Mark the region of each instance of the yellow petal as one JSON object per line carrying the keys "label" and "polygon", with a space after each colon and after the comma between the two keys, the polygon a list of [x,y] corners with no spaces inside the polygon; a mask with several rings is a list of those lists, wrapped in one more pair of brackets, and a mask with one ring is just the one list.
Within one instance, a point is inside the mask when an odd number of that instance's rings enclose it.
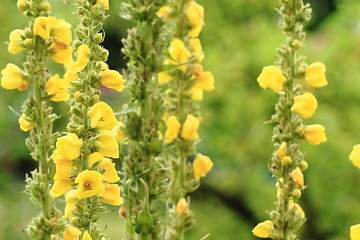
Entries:
{"label": "yellow petal", "polygon": [[265,89],[269,88],[273,90],[275,93],[279,92],[283,90],[283,85],[286,80],[286,79],[283,75],[280,68],[276,67],[278,66],[271,65],[271,66],[264,67],[261,74],[260,75],[257,79],[257,81],[262,88]]}
{"label": "yellow petal", "polygon": [[353,240],[360,240],[360,224],[356,224],[358,225],[354,225],[350,227],[350,239]]}
{"label": "yellow petal", "polygon": [[271,236],[271,232],[273,225],[273,223],[269,220],[267,220],[267,221],[259,223],[252,231],[252,233],[256,236],[260,238],[269,238]]}
{"label": "yellow petal", "polygon": [[314,95],[309,92],[305,92],[305,93],[294,97],[294,104],[291,108],[291,111],[299,114],[304,118],[310,118],[315,112],[317,108],[318,104],[318,103]]}
{"label": "yellow petal", "polygon": [[120,196],[120,187],[116,184],[106,184],[106,183],[104,184],[105,188],[105,192],[104,197],[100,200],[103,202],[111,205],[118,206],[122,204],[123,203],[123,199]]}
{"label": "yellow petal", "polygon": [[194,177],[199,180],[201,176],[202,177],[205,177],[208,172],[212,169],[213,165],[213,164],[209,157],[205,156],[201,154],[197,154],[195,159],[193,163],[193,167]]}
{"label": "yellow petal", "polygon": [[315,145],[319,145],[319,144],[327,141],[327,138],[325,134],[325,127],[319,124],[315,124],[313,125],[308,125],[304,128],[305,134],[305,140],[309,143]]}
{"label": "yellow petal", "polygon": [[178,136],[181,125],[176,116],[171,116],[167,119],[166,123],[167,129],[165,133],[165,137],[164,142],[166,143],[170,143]]}
{"label": "yellow petal", "polygon": [[199,119],[191,114],[188,114],[186,119],[183,125],[181,136],[183,139],[191,141],[199,138],[199,136],[197,132],[199,125],[200,124]]}
{"label": "yellow petal", "polygon": [[308,66],[305,73],[305,81],[311,86],[316,87],[320,87],[327,86],[328,84],[325,73],[326,71],[326,67],[323,63],[319,62],[315,62]]}
{"label": "yellow petal", "polygon": [[359,168],[360,170],[360,144],[358,145],[353,146],[353,149],[349,157],[349,158],[355,166]]}

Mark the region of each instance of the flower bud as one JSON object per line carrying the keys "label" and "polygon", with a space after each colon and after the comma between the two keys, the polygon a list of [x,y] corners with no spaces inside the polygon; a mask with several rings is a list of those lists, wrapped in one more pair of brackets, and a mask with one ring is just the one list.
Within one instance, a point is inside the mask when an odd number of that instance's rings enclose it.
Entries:
{"label": "flower bud", "polygon": [[51,10],[51,6],[49,2],[45,2],[43,5],[44,10],[47,11]]}
{"label": "flower bud", "polygon": [[299,199],[301,197],[302,193],[300,189],[296,189],[292,192],[292,195],[295,199]]}
{"label": "flower bud", "polygon": [[284,156],[281,160],[281,164],[284,166],[289,166],[292,162],[292,160],[290,156]]}
{"label": "flower bud", "polygon": [[19,10],[19,11],[23,12],[27,10],[28,6],[27,2],[25,1],[27,0],[18,0],[17,2],[17,6]]}
{"label": "flower bud", "polygon": [[304,161],[301,161],[299,166],[301,171],[303,171],[307,170],[308,166],[308,163],[307,162],[303,160]]}
{"label": "flower bud", "polygon": [[97,33],[94,38],[95,44],[100,44],[103,40],[103,35],[101,33]]}
{"label": "flower bud", "polygon": [[24,44],[28,49],[32,49],[34,46],[33,39],[29,38],[28,38],[24,40]]}
{"label": "flower bud", "polygon": [[124,216],[122,217],[127,218],[127,212],[125,208],[124,207],[120,207],[119,211],[119,215]]}

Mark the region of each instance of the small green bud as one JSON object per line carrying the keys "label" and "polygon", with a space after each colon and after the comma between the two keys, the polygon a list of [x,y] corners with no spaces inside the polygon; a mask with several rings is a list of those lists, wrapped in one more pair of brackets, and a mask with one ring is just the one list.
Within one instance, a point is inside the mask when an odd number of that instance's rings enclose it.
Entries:
{"label": "small green bud", "polygon": [[302,193],[300,189],[296,189],[292,192],[292,195],[295,199],[299,199],[301,197]]}
{"label": "small green bud", "polygon": [[80,101],[84,99],[83,98],[82,95],[80,91],[76,91],[74,94],[74,97],[76,101]]}
{"label": "small green bud", "polygon": [[67,128],[68,132],[73,132],[77,130],[76,124],[72,122],[70,122],[67,124]]}
{"label": "small green bud", "polygon": [[284,156],[281,160],[281,164],[284,166],[289,166],[292,162],[292,160],[290,156]]}
{"label": "small green bud", "polygon": [[49,2],[45,2],[43,5],[44,10],[47,11],[51,10],[51,6]]}
{"label": "small green bud", "polygon": [[108,50],[103,48],[101,51],[101,53],[102,61],[106,61],[107,60],[109,55],[109,51]]}
{"label": "small green bud", "polygon": [[71,220],[72,225],[77,226],[79,224],[80,220],[78,217],[73,217]]}
{"label": "small green bud", "polygon": [[300,40],[296,39],[291,43],[291,46],[296,50],[300,49],[302,46],[302,42]]}
{"label": "small green bud", "polygon": [[75,40],[74,42],[73,40],[73,45],[74,49],[78,49],[78,47],[82,44],[81,41],[77,40]]}
{"label": "small green bud", "polygon": [[301,161],[299,166],[301,171],[303,171],[307,170],[308,166],[308,163],[307,162],[303,160],[304,161]]}
{"label": "small green bud", "polygon": [[27,47],[25,48],[32,49],[34,46],[33,39],[29,38],[28,38],[24,40],[24,45]]}
{"label": "small green bud", "polygon": [[298,127],[296,130],[296,132],[299,136],[303,136],[304,134],[304,129],[302,127]]}
{"label": "small green bud", "polygon": [[101,33],[97,33],[94,38],[95,44],[100,44],[103,40],[103,35]]}
{"label": "small green bud", "polygon": [[91,97],[91,103],[98,103],[100,101],[100,97],[97,95],[95,95]]}
{"label": "small green bud", "polygon": [[85,130],[85,126],[83,125],[79,125],[77,129],[79,133],[83,133]]}
{"label": "small green bud", "polygon": [[28,9],[28,5],[26,1],[27,0],[18,0],[17,2],[17,6],[20,12],[23,12],[27,10]]}

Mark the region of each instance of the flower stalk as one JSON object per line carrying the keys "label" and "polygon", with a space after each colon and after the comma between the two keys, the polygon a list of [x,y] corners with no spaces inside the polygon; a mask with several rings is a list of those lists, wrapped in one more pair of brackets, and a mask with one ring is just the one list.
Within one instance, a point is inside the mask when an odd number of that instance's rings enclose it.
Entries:
{"label": "flower stalk", "polygon": [[165,23],[156,13],[168,1],[164,0],[152,1],[148,0],[142,1],[130,0],[122,4],[121,16],[126,19],[136,21],[136,27],[128,31],[128,35],[123,41],[124,47],[123,52],[129,60],[127,76],[129,83],[128,89],[131,96],[130,102],[123,111],[123,121],[124,125],[121,129],[126,136],[123,147],[125,152],[123,160],[124,190],[124,208],[121,210],[126,217],[127,239],[164,239],[164,234],[166,207],[166,200],[164,196],[167,185],[166,179],[167,167],[161,154],[162,150],[162,141],[159,136],[159,126],[164,110],[164,95],[156,79],[156,74],[162,70],[165,56],[164,52],[170,41],[169,29]]}
{"label": "flower stalk", "polygon": [[279,100],[275,108],[275,113],[269,122],[274,123],[273,138],[274,145],[276,150],[269,165],[269,169],[276,179],[277,195],[276,209],[270,213],[270,220],[258,224],[253,230],[253,234],[261,238],[271,238],[277,240],[293,240],[298,239],[296,232],[306,221],[305,215],[300,206],[296,203],[301,196],[305,188],[303,171],[307,169],[308,165],[297,141],[302,139],[311,144],[317,145],[327,140],[324,131],[324,127],[318,124],[305,126],[303,119],[311,118],[317,108],[317,101],[313,94],[309,92],[304,93],[302,85],[307,84],[314,87],[322,87],[327,85],[325,74],[325,65],[321,63],[314,63],[308,66],[303,56],[297,56],[297,52],[304,44],[305,34],[302,27],[311,19],[311,9],[309,4],[304,5],[303,0],[280,0],[277,9],[281,16],[280,26],[286,36],[286,43],[278,49],[279,59],[274,66],[265,67],[258,79],[259,85],[264,89],[269,88],[279,94]]}
{"label": "flower stalk", "polygon": [[[214,88],[214,78],[212,74],[204,71],[201,63],[204,58],[201,43],[198,37],[204,24],[204,11],[203,7],[194,1],[183,0],[178,2],[170,4],[162,8],[158,13],[165,21],[172,22],[174,31],[173,39],[168,50],[169,52],[167,60],[165,62],[170,70],[159,73],[158,78],[159,83],[165,83],[168,88],[166,91],[166,113],[163,118],[166,125],[166,130],[164,134],[164,144],[165,154],[170,171],[170,180],[166,195],[169,199],[170,206],[168,217],[170,223],[167,229],[166,239],[184,239],[184,233],[192,227],[194,222],[193,215],[189,209],[190,205],[190,199],[187,194],[196,190],[200,184],[199,177],[204,177],[211,168],[213,164],[209,158],[196,152],[196,145],[199,141],[199,136],[197,131],[202,120],[199,105],[194,101],[200,101],[203,97],[203,91],[212,91]],[[192,162],[187,160],[195,155],[195,160]]]}

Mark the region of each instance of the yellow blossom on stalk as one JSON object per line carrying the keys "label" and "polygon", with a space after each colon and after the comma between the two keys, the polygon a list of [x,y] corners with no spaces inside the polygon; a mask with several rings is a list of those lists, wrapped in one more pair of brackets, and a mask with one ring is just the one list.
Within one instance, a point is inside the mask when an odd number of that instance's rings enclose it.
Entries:
{"label": "yellow blossom on stalk", "polygon": [[94,7],[103,5],[104,9],[105,10],[109,10],[109,0],[97,0],[95,4],[92,6]]}
{"label": "yellow blossom on stalk", "polygon": [[290,178],[296,183],[300,186],[303,186],[304,184],[304,176],[299,167],[296,167],[290,174]]}
{"label": "yellow blossom on stalk", "polygon": [[67,135],[62,137],[58,138],[56,144],[56,148],[61,155],[62,155],[69,160],[71,160],[75,159],[80,156],[80,151],[82,146],[82,142],[75,133],[67,133]]}
{"label": "yellow blossom on stalk", "polygon": [[173,78],[172,76],[167,73],[169,72],[160,72],[158,75],[158,82],[161,84],[166,83],[172,80]]}
{"label": "yellow blossom on stalk", "polygon": [[200,88],[205,91],[210,91],[214,90],[214,83],[215,81],[213,76],[211,72],[205,71],[207,72],[202,72],[200,75],[195,77],[195,87],[196,85],[199,89]]}
{"label": "yellow blossom on stalk", "polygon": [[61,64],[66,64],[71,63],[73,50],[71,46],[65,43],[60,39],[54,39],[54,41],[52,45],[51,45],[53,52],[52,56],[51,56],[53,60]]}
{"label": "yellow blossom on stalk", "polygon": [[277,93],[283,90],[283,85],[286,80],[286,79],[283,75],[280,68],[274,65],[270,65],[272,66],[267,66],[263,68],[262,72],[257,79],[257,81],[262,88],[265,89],[269,88],[273,90],[273,91]]}
{"label": "yellow blossom on stalk", "polygon": [[25,35],[23,30],[19,29],[14,29],[10,34],[9,39],[10,41],[8,46],[8,50],[11,54],[15,54],[24,50],[25,48],[19,45],[19,43],[23,41],[22,37]]}
{"label": "yellow blossom on stalk", "polygon": [[107,157],[118,158],[119,156],[119,149],[118,144],[116,138],[117,133],[115,131],[111,130],[102,130],[101,132],[100,130],[99,136],[96,142],[97,147],[99,148],[99,152],[105,156]]}
{"label": "yellow blossom on stalk", "polygon": [[197,132],[200,123],[198,118],[191,114],[188,114],[184,123],[183,126],[181,133],[181,137],[186,140],[193,141],[191,140],[195,140],[199,138],[199,136]]}
{"label": "yellow blossom on stalk", "polygon": [[[178,39],[173,39],[170,45],[169,51],[172,59],[168,59],[167,62],[170,64],[176,65],[184,63],[189,60],[190,56],[191,58],[191,54],[189,51],[185,46],[184,42],[182,40]],[[180,66],[177,68],[183,71],[186,70],[186,66],[184,65]]]}
{"label": "yellow blossom on stalk", "polygon": [[90,110],[89,109],[88,116],[90,117],[91,121],[91,126],[92,128],[99,127],[103,129],[110,130],[116,126],[117,124],[117,120],[112,109],[109,105],[104,102],[101,101],[92,106]]}
{"label": "yellow blossom on stalk", "polygon": [[45,86],[46,92],[47,90],[48,95],[53,95],[51,99],[53,101],[57,101],[55,102],[61,101],[65,101],[69,100],[70,95],[68,91],[68,88],[71,86],[67,82],[60,78],[58,74],[54,75],[55,76],[50,77]]}
{"label": "yellow blossom on stalk", "polygon": [[180,198],[176,206],[176,212],[178,215],[183,214],[188,215],[189,211],[189,209],[187,201],[186,202],[185,198]]}
{"label": "yellow blossom on stalk", "polygon": [[313,125],[308,125],[304,128],[305,136],[304,134],[305,139],[309,144],[318,145],[321,143],[326,142],[327,140],[327,138],[325,134],[325,127],[320,124],[315,124]]}
{"label": "yellow blossom on stalk", "polygon": [[190,90],[192,98],[192,100],[201,101],[203,98],[203,89],[195,85],[191,87]]}
{"label": "yellow blossom on stalk", "polygon": [[103,174],[104,180],[106,182],[110,183],[114,183],[120,180],[120,179],[117,172],[115,168],[115,163],[113,163],[111,159],[105,158],[101,153],[97,152],[93,153],[88,156],[89,165],[90,167],[97,162],[100,161],[98,168],[100,171],[101,169],[105,170]]}
{"label": "yellow blossom on stalk", "polygon": [[10,90],[15,89],[17,89],[21,91],[26,89],[28,84],[27,85],[27,81],[23,79],[23,77],[22,70],[17,66],[14,64],[10,63],[6,65],[6,66],[1,72],[2,75],[1,80],[1,86],[6,89]]}
{"label": "yellow blossom on stalk", "polygon": [[68,160],[61,155],[62,154],[57,154],[58,157],[54,157],[55,153],[56,155],[56,150],[52,156],[51,156],[54,161],[54,162],[56,165],[56,171],[53,179],[56,180],[62,180],[69,179],[73,176],[69,173],[70,170],[74,168],[74,164],[72,160]]}
{"label": "yellow blossom on stalk", "polygon": [[166,143],[170,143],[178,136],[181,125],[176,116],[171,116],[167,119],[166,123],[167,129],[165,133],[165,137],[164,142]]}
{"label": "yellow blossom on stalk", "polygon": [[54,40],[59,39],[61,39],[65,44],[69,44],[72,40],[71,24],[67,23],[65,20],[61,19],[60,20],[56,20],[56,21],[53,26],[53,30],[51,32],[51,36],[55,37],[54,38]]}
{"label": "yellow blossom on stalk", "polygon": [[103,178],[102,174],[96,171],[90,170],[85,170],[81,172],[80,172],[76,178],[74,182],[78,184],[77,189],[78,199],[82,199],[94,196],[103,196],[105,191],[102,181],[104,177]]}
{"label": "yellow blossom on stalk", "polygon": [[31,122],[30,122],[25,119],[26,115],[24,113],[19,117],[18,122],[20,126],[20,129],[25,132],[26,132],[34,128],[35,126],[35,124]]}
{"label": "yellow blossom on stalk", "polygon": [[68,218],[72,217],[72,212],[76,210],[76,205],[78,201],[78,194],[76,190],[71,190],[66,194],[66,198],[65,199],[66,203],[64,212],[64,216],[61,218]]}
{"label": "yellow blossom on stalk", "polygon": [[198,26],[193,28],[188,32],[188,36],[191,37],[198,37],[200,33],[202,30],[203,26],[201,25]]}
{"label": "yellow blossom on stalk", "polygon": [[360,144],[353,146],[353,149],[351,153],[350,154],[349,158],[356,167],[360,168]]}
{"label": "yellow blossom on stalk", "polygon": [[77,239],[75,240],[79,239],[80,234],[81,236],[81,232],[80,230],[76,228],[71,226],[72,225],[67,225],[63,235],[63,240],[72,240]]}
{"label": "yellow blossom on stalk", "polygon": [[317,108],[318,104],[318,103],[315,97],[312,93],[308,92],[303,93],[305,94],[299,95],[294,97],[294,104],[291,108],[291,111],[299,114],[304,118],[310,118],[315,112]]}
{"label": "yellow blossom on stalk", "polygon": [[55,179],[55,180],[50,192],[50,196],[55,198],[60,196],[67,192],[68,190],[72,189],[72,184],[73,184],[72,180],[68,179]]}
{"label": "yellow blossom on stalk", "polygon": [[296,208],[296,213],[300,215],[304,218],[305,217],[305,213],[302,208],[301,208],[299,204],[295,203],[294,200],[290,200],[289,203],[289,209]]}
{"label": "yellow blossom on stalk", "polygon": [[56,22],[56,18],[54,17],[37,17],[34,22],[33,32],[34,34],[39,36],[43,39],[45,40],[49,40],[51,36],[50,34],[53,27]]}
{"label": "yellow blossom on stalk", "polygon": [[112,205],[117,206],[121,205],[123,203],[123,199],[120,196],[120,187],[116,184],[112,184],[104,183],[105,191],[104,195],[101,199],[102,202]]}
{"label": "yellow blossom on stalk", "polygon": [[164,17],[164,21],[167,21],[168,19],[167,15],[169,14],[171,9],[170,6],[163,6],[165,7],[161,7],[156,14],[157,14],[158,17]]}
{"label": "yellow blossom on stalk", "polygon": [[106,87],[109,88],[113,89],[119,92],[121,92],[125,87],[124,82],[125,84],[125,81],[122,75],[118,72],[114,70],[106,70],[102,72],[101,77],[101,84]]}
{"label": "yellow blossom on stalk", "polygon": [[350,239],[353,240],[360,240],[360,224],[356,224],[358,225],[354,225],[350,227]]}
{"label": "yellow blossom on stalk", "polygon": [[307,68],[305,74],[305,80],[310,86],[317,87],[322,87],[328,85],[328,81],[327,83],[325,72],[326,72],[326,67],[323,63],[319,62],[317,62],[310,64]]}
{"label": "yellow blossom on stalk", "polygon": [[117,135],[116,134],[116,139],[118,143],[120,143],[128,136],[123,132],[122,128],[126,127],[125,126],[125,124],[121,122],[118,122],[118,123],[114,128],[113,130],[116,131]]}
{"label": "yellow blossom on stalk", "polygon": [[286,142],[282,142],[277,151],[276,152],[276,156],[280,159],[281,159],[286,155],[287,151],[287,144]]}
{"label": "yellow blossom on stalk", "polygon": [[271,233],[273,225],[272,221],[268,220],[263,222],[262,222],[257,225],[252,231],[253,235],[254,235],[260,238],[269,238],[271,237]]}
{"label": "yellow blossom on stalk", "polygon": [[82,45],[78,47],[77,52],[77,60],[74,62],[70,62],[67,66],[67,71],[72,74],[75,74],[79,72],[84,69],[90,60],[90,55],[91,53],[89,47],[86,45]]}
{"label": "yellow blossom on stalk", "polygon": [[86,230],[82,238],[82,240],[92,240],[92,239],[90,235],[87,230]]}
{"label": "yellow blossom on stalk", "polygon": [[193,163],[193,168],[194,176],[198,181],[200,178],[201,177],[205,177],[208,172],[212,169],[213,165],[213,164],[209,157],[205,156],[201,154],[196,154],[196,157]]}
{"label": "yellow blossom on stalk", "polygon": [[205,56],[203,52],[202,51],[202,46],[199,38],[191,38],[189,41],[189,42],[193,49],[192,54],[198,57],[195,62],[197,63],[201,63],[203,60]]}
{"label": "yellow blossom on stalk", "polygon": [[203,6],[200,5],[194,1],[191,1],[187,3],[186,15],[190,23],[193,27],[203,26],[204,24],[204,10]]}

